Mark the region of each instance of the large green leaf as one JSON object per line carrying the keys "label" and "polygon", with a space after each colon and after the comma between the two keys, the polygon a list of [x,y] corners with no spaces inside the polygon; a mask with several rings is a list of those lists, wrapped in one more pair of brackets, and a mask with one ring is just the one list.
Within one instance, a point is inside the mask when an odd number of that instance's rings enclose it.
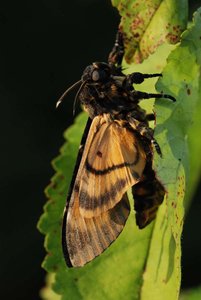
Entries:
{"label": "large green leaf", "polygon": [[[149,299],[150,295],[150,291],[154,291],[152,299],[160,299],[160,294],[167,295],[167,299],[177,299],[179,291],[181,274],[181,268],[180,264],[181,254],[180,243],[183,224],[184,212],[184,198],[186,194],[186,205],[190,199],[190,194],[187,190],[192,192],[195,187],[195,181],[199,177],[201,164],[197,154],[201,152],[201,142],[194,133],[194,130],[199,131],[201,123],[198,117],[198,110],[200,116],[201,84],[201,76],[200,72],[201,62],[201,40],[200,36],[201,28],[201,8],[195,16],[194,24],[183,34],[181,44],[170,54],[167,65],[163,71],[163,79],[158,82],[157,89],[175,96],[177,101],[174,105],[174,110],[172,104],[161,99],[157,103],[155,107],[157,119],[155,135],[163,151],[163,158],[155,157],[155,168],[158,176],[163,183],[167,191],[167,195],[163,205],[160,209],[153,232],[147,264],[142,291],[142,299]],[[155,286],[160,286],[160,288],[154,290]],[[191,152],[189,152],[189,144]]]}
{"label": "large green leaf", "polygon": [[[63,210],[79,143],[87,116],[83,113],[76,119],[75,124],[68,129],[65,133],[66,142],[61,150],[61,154],[54,160],[53,165],[56,173],[46,191],[48,201],[45,207],[45,211],[39,222],[39,229],[46,235],[45,244],[48,254],[44,261],[43,266],[47,271],[55,274],[53,289],[64,299],[135,299],[150,300],[164,299],[178,299],[181,273],[180,266],[180,259],[181,255],[180,242],[184,213],[183,204],[187,181],[190,177],[188,190],[193,191],[201,166],[201,162],[191,155],[189,160],[188,145],[193,152],[196,156],[201,150],[201,142],[193,132],[197,134],[200,123],[201,105],[198,101],[201,97],[200,81],[201,49],[200,29],[201,19],[201,9],[196,15],[194,24],[184,33],[181,42],[170,55],[163,73],[164,75],[157,85],[157,89],[175,96],[178,102],[174,103],[166,99],[157,100],[155,108],[157,117],[156,138],[161,147],[163,154],[163,159],[155,155],[154,165],[158,176],[165,186],[167,191],[167,196],[159,210],[156,221],[143,230],[136,228],[133,211],[131,214],[123,232],[114,244],[99,257],[84,267],[77,269],[68,269],[65,265],[61,249],[61,223]],[[147,73],[160,72],[166,63],[165,59],[171,50],[171,46],[163,45],[147,60],[141,65],[132,65],[128,67],[127,72],[140,71]],[[140,85],[138,89],[152,92],[154,80],[146,80],[145,85]],[[148,99],[141,104],[150,111],[152,107]],[[190,191],[186,200],[188,204],[190,197]]]}
{"label": "large green leaf", "polygon": [[146,58],[158,48],[158,46],[165,42],[173,44],[177,43],[180,39],[180,35],[185,28],[187,24],[188,4],[188,0],[112,0],[113,5],[118,9],[121,16],[121,20],[120,27],[124,33],[125,46],[126,50],[125,55],[126,62],[134,62],[138,63],[142,61]]}

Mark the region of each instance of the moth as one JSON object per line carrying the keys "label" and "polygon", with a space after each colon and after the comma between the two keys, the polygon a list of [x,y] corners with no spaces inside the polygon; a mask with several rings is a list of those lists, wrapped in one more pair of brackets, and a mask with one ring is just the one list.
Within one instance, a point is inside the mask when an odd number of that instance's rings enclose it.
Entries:
{"label": "moth", "polygon": [[144,74],[136,72],[126,76],[122,71],[122,61],[124,53],[123,34],[118,31],[114,47],[109,55],[108,63],[100,62],[95,62],[86,67],[80,80],[64,93],[56,105],[60,104],[70,89],[80,85],[74,103],[79,100],[89,116],[82,138],[64,212],[62,234],[62,243],[64,256],[68,267],[81,267],[98,256],[114,242],[123,229],[130,212],[130,205],[128,199],[127,192],[131,187],[134,200],[134,207],[136,214],[136,223],[139,228],[145,228],[155,217],[159,206],[163,200],[165,192],[164,188],[157,178],[152,167],[153,155],[153,146],[161,156],[161,150],[153,135],[153,131],[149,126],[149,121],[156,119],[154,114],[147,114],[139,105],[140,99],[165,98],[175,101],[175,97],[165,94],[145,93],[135,89],[132,84],[139,84],[148,78],[161,76],[161,74]]}

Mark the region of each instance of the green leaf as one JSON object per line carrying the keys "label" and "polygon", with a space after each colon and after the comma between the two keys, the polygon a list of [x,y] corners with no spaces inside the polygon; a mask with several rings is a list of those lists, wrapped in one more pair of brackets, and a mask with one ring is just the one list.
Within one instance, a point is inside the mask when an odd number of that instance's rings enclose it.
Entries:
{"label": "green leaf", "polygon": [[[65,264],[61,249],[61,223],[63,210],[75,160],[87,115],[83,113],[75,120],[75,124],[65,132],[65,139],[67,140],[61,150],[61,154],[54,160],[53,165],[56,172],[46,190],[48,200],[38,226],[40,231],[46,235],[45,246],[48,253],[43,263],[44,268],[55,275],[53,286],[54,291],[61,295],[61,300],[74,299],[83,299],[87,300],[94,299],[127,299],[156,300],[161,298],[174,300],[178,299],[181,275],[180,259],[181,255],[180,241],[183,223],[183,204],[186,188],[186,204],[190,203],[190,195],[193,191],[201,168],[201,163],[196,160],[201,150],[201,141],[197,137],[200,126],[201,102],[200,74],[201,58],[201,40],[200,36],[201,10],[199,10],[192,25],[183,35],[181,42],[170,55],[166,66],[163,72],[163,78],[157,83],[157,90],[174,95],[177,100],[175,104],[167,99],[157,100],[155,107],[157,117],[155,135],[163,154],[162,158],[155,155],[154,163],[157,175],[166,187],[167,196],[160,208],[157,215],[156,221],[143,230],[139,230],[135,224],[133,209],[121,236],[102,255],[81,269],[68,269]],[[133,65],[127,66],[127,72],[140,71],[146,73],[160,72],[166,64],[166,58],[173,47],[165,44],[158,48],[157,52],[141,65]],[[138,87],[139,90],[153,92],[154,79],[150,79]],[[152,103],[148,100],[141,104],[149,111],[152,111]],[[196,157],[192,157],[190,150]],[[49,299],[46,292],[45,299]]]}
{"label": "green leaf", "polygon": [[51,288],[51,286],[54,281],[54,277],[55,277],[53,273],[49,273],[46,278],[46,285],[45,287],[41,289],[40,293],[40,297],[44,300],[61,300],[61,296],[54,292]]}
{"label": "green leaf", "polygon": [[125,58],[128,63],[134,62],[138,63],[141,62],[151,54],[154,53],[158,46],[165,42],[173,44],[177,43],[180,39],[180,35],[186,27],[187,23],[188,9],[188,0],[112,0],[113,5],[117,8],[121,16],[121,20],[120,27],[124,33],[125,46],[126,50],[125,54]]}
{"label": "green leaf", "polygon": [[[157,102],[155,108],[157,119],[155,134],[157,140],[163,151],[163,158],[155,157],[155,168],[157,175],[163,183],[167,191],[166,199],[160,209],[155,225],[150,246],[150,250],[144,275],[144,281],[142,289],[142,299],[153,299],[160,299],[161,293],[164,299],[177,299],[179,293],[181,274],[181,268],[180,264],[181,254],[181,246],[180,242],[183,224],[184,212],[184,197],[187,204],[190,200],[190,194],[187,190],[192,192],[195,187],[195,182],[200,173],[201,166],[196,157],[192,157],[188,146],[192,151],[192,146],[197,148],[193,154],[201,150],[201,143],[194,134],[194,128],[198,132],[201,123],[198,117],[198,110],[201,114],[200,96],[201,76],[200,72],[201,66],[201,40],[200,36],[201,28],[201,8],[195,16],[194,24],[183,34],[181,44],[170,54],[167,65],[163,71],[163,78],[157,83],[157,90],[173,95],[177,100],[175,104],[169,102],[162,99]],[[195,161],[198,163],[195,169]]]}

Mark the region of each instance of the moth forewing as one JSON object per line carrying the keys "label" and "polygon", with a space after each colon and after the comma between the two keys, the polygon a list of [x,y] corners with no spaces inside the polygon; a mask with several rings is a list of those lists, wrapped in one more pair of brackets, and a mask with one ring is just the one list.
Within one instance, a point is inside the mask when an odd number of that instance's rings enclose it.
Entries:
{"label": "moth forewing", "polygon": [[[63,239],[64,237],[63,249],[66,262],[69,267],[80,267],[92,260],[103,252],[118,236],[121,232],[129,215],[130,208],[126,193],[119,203],[112,209],[104,213],[97,217],[89,218],[84,218],[79,214],[79,210],[77,204],[78,203],[75,198],[75,204],[71,207],[70,207],[68,212],[66,211],[64,215],[63,234],[64,234]],[[67,214],[70,215],[67,219]]]}
{"label": "moth forewing", "polygon": [[80,213],[85,217],[91,217],[96,216],[113,207],[119,202],[123,195],[131,186],[139,181],[145,165],[146,156],[142,148],[133,131],[120,123],[115,121],[109,123],[103,122],[101,127],[96,132],[92,141],[86,158],[85,165],[81,173],[81,177],[79,191],[79,195]]}
{"label": "moth forewing", "polygon": [[98,116],[93,119],[88,135],[73,187],[71,196],[65,212],[66,216],[63,223],[63,249],[68,265],[79,266],[83,265],[104,251],[117,237],[122,230],[129,214],[129,205],[126,193],[131,186],[139,181],[144,169],[146,161],[146,156],[140,142],[136,137],[134,131],[130,128],[128,123],[122,122],[113,122],[107,123],[102,116]]}

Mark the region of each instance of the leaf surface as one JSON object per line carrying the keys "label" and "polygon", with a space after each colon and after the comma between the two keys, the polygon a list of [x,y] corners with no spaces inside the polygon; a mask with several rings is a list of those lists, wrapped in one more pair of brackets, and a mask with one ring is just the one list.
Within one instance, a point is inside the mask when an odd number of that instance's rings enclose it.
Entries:
{"label": "leaf surface", "polygon": [[[160,299],[161,293],[164,299],[177,299],[179,294],[181,275],[181,243],[180,245],[184,215],[184,204],[190,203],[190,195],[195,187],[195,182],[200,175],[201,165],[196,156],[201,149],[201,141],[197,139],[194,130],[197,132],[201,124],[198,114],[201,107],[200,103],[201,69],[201,40],[200,36],[201,26],[201,9],[195,15],[194,24],[183,34],[181,43],[169,56],[167,65],[163,71],[163,78],[157,83],[157,90],[173,95],[178,100],[173,104],[163,99],[157,101],[155,107],[156,115],[157,119],[156,124],[155,136],[163,152],[163,158],[156,156],[154,162],[157,175],[164,185],[167,192],[166,199],[161,207],[154,227],[146,269],[142,290],[142,299]],[[193,155],[190,153],[193,149]]]}
{"label": "leaf surface", "polygon": [[158,46],[166,42],[173,44],[177,43],[180,39],[180,35],[186,27],[187,23],[188,7],[188,1],[186,0],[113,0],[112,3],[118,10],[121,16],[121,20],[120,27],[124,34],[125,46],[126,51],[125,54],[125,58],[128,63],[134,62],[139,63],[141,62],[151,54],[154,53]]}

